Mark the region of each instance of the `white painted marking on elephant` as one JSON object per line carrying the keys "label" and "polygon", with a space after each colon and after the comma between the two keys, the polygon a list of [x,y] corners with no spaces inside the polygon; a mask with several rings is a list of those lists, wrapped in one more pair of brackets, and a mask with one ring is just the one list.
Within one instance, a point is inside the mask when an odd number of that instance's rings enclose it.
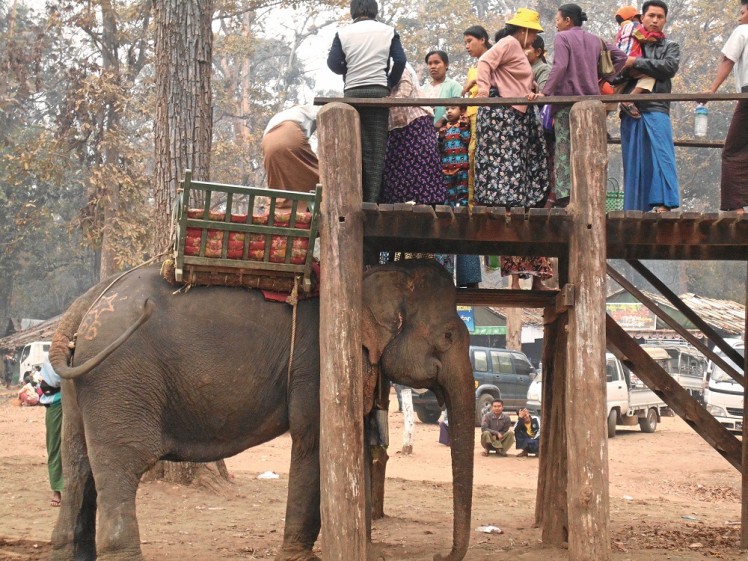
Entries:
{"label": "white painted marking on elephant", "polygon": [[402,453],[409,456],[413,450],[413,435],[415,422],[414,421],[414,413],[412,401],[412,395],[411,388],[403,387],[401,390],[401,399],[404,418],[403,435],[403,442]]}

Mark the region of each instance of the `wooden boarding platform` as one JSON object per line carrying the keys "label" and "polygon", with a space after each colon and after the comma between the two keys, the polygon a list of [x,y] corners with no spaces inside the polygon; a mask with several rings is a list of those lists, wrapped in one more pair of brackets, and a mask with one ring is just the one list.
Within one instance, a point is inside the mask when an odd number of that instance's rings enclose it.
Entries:
{"label": "wooden boarding platform", "polygon": [[[544,256],[559,257],[568,254],[571,217],[566,209],[536,209],[475,207],[472,213],[466,208],[424,205],[363,203],[365,247],[373,251],[445,252],[459,254]],[[722,213],[670,212],[612,211],[606,217],[607,259],[731,260],[748,261],[748,216],[732,212]]]}
{"label": "wooden boarding platform", "polygon": [[[352,271],[361,270],[363,261],[374,263],[379,251],[557,257],[560,289],[539,291],[459,289],[458,303],[467,304],[544,308],[543,384],[541,450],[535,518],[545,544],[567,547],[570,561],[611,561],[604,364],[606,346],[633,369],[659,396],[743,475],[741,545],[748,545],[748,448],[730,434],[642,351],[633,339],[605,314],[605,275],[624,280],[607,262],[612,259],[624,259],[702,330],[707,338],[735,360],[734,351],[663,284],[639,260],[707,260],[748,261],[748,217],[732,213],[605,211],[607,152],[605,112],[599,101],[553,98],[552,102],[576,103],[569,114],[572,139],[572,201],[566,209],[487,208],[478,206],[473,209],[403,204],[361,203],[361,160],[357,114],[350,105],[408,105],[401,100],[351,100],[326,106],[319,115],[321,177],[323,185],[323,276],[329,284],[320,301],[322,317],[333,319],[332,328],[321,330],[322,352],[321,420],[322,526],[327,558],[339,561],[366,560],[366,529],[362,492],[364,485],[359,390],[361,375],[357,353],[361,346],[361,334],[349,324],[342,331],[337,324],[360,314],[360,281]],[[461,100],[458,104],[487,105],[514,103],[511,99],[495,98],[488,100]],[[730,367],[730,375],[744,385],[744,375]],[[745,416],[743,442],[748,442],[748,415]]]}

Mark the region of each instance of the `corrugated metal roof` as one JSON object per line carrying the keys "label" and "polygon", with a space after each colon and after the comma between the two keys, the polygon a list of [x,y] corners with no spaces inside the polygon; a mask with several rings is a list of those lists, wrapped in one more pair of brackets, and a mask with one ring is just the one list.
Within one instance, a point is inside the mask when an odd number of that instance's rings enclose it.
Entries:
{"label": "corrugated metal roof", "polygon": [[34,326],[6,337],[0,339],[0,349],[7,350],[13,350],[18,349],[31,342],[36,341],[50,341],[63,314],[61,314]]}
{"label": "corrugated metal roof", "polygon": [[[696,295],[692,293],[686,293],[680,296],[681,300],[711,326],[733,335],[741,335],[745,327],[745,306],[733,301],[714,299]],[[543,326],[543,310],[539,308],[525,308],[523,312],[523,325]],[[661,307],[674,310],[672,305],[665,297],[646,291],[641,291]],[[491,307],[492,311],[504,317],[503,308]],[[622,290],[610,295],[611,297],[624,291]]]}

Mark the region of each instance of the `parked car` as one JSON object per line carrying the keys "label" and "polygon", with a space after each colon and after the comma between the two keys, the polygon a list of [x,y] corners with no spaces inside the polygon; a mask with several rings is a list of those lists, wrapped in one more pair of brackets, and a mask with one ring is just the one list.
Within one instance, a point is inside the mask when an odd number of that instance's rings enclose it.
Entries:
{"label": "parked car", "polygon": [[[649,433],[655,432],[657,426],[662,416],[672,416],[671,412],[664,402],[650,390],[611,353],[606,353],[607,406],[606,404],[608,438],[616,435],[616,426],[630,426],[638,424],[642,432]],[[527,407],[532,414],[540,415],[541,411],[542,385],[542,377],[538,376],[530,385],[527,396]]]}
{"label": "parked car", "polygon": [[656,344],[643,344],[642,348],[696,400],[703,404],[703,380],[707,365],[706,359],[697,351],[689,346],[669,344],[664,345]]}
{"label": "parked car", "polygon": [[[731,432],[742,432],[743,426],[744,392],[743,387],[718,366],[710,361],[705,377],[705,385],[704,398],[705,408],[724,426]],[[745,356],[744,342],[740,339],[726,340],[741,356]],[[720,350],[715,348],[715,353],[741,373],[744,365],[737,365]]]}
{"label": "parked car", "polygon": [[[525,406],[527,390],[535,374],[535,369],[525,354],[519,351],[486,347],[470,346],[470,359],[473,369],[475,389],[475,426],[480,426],[483,411],[495,399],[503,399],[505,410],[518,410]],[[442,410],[434,393],[429,390],[414,389],[412,396],[414,409],[421,422],[433,423],[437,422]]]}

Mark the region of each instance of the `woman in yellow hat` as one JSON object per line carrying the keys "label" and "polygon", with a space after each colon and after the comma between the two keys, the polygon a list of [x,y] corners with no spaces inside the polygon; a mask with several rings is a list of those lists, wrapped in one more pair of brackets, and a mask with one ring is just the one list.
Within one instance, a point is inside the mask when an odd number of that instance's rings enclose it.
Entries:
{"label": "woman in yellow hat", "polygon": [[[548,164],[547,149],[541,122],[535,106],[516,105],[512,106],[483,106],[478,110],[475,183],[474,194],[476,204],[509,207],[535,207],[543,205],[550,189],[550,172]],[[478,63],[478,97],[525,97],[533,90],[533,71],[525,53],[542,29],[537,11],[521,8],[506,24],[505,28],[497,33],[495,45],[482,55]],[[518,287],[518,276],[533,276],[533,289],[544,289],[541,281],[553,275],[548,258],[502,258],[502,275],[514,275],[512,284]]]}

